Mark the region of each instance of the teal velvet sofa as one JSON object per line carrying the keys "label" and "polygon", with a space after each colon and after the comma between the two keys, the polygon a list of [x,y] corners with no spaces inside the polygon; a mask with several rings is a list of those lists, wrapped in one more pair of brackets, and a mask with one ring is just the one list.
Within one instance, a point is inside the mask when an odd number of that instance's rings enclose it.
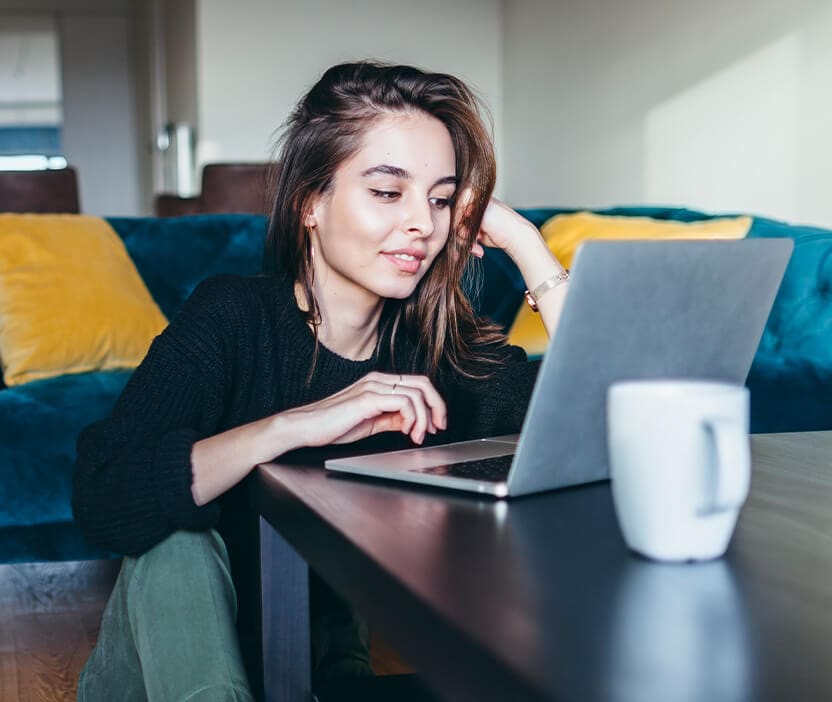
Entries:
{"label": "teal velvet sofa", "polygon": [[[102,557],[109,555],[87,543],[71,520],[71,483],[77,435],[86,425],[108,414],[132,372],[120,370],[67,375],[0,389],[0,562],[78,560]],[[242,215],[205,215],[182,218],[111,218],[107,220],[123,240],[128,251],[153,298],[169,320],[200,280],[217,273],[259,273],[266,227],[266,217]]]}
{"label": "teal velvet sofa", "polygon": [[[109,371],[60,376],[0,390],[0,562],[90,559],[109,555],[85,542],[72,521],[70,499],[76,437],[84,426],[107,414],[130,376],[130,371]],[[795,250],[748,379],[752,401],[752,432],[832,429],[832,231],[787,225],[776,221],[757,218],[748,236],[789,236],[795,239]],[[146,285],[165,315],[170,318],[200,280],[220,272],[250,274],[260,271],[266,218],[252,215],[205,215],[175,219],[115,218],[108,220],[122,238]],[[508,328],[522,302],[523,282],[513,264],[499,251],[488,250],[480,274],[470,281],[478,310]],[[619,208],[603,211],[612,214],[693,221],[711,216],[683,209]],[[549,208],[520,211],[538,226],[555,213],[568,211]]]}

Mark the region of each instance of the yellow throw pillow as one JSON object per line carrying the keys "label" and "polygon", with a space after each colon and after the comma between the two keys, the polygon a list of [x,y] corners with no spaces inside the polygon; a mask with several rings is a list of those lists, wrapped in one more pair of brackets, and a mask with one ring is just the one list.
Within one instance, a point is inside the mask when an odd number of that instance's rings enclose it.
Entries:
{"label": "yellow throw pillow", "polygon": [[153,338],[163,330],[167,321],[148,291],[118,235],[102,218],[78,215],[34,215],[0,214],[0,360],[6,384],[10,386],[69,373],[136,367],[143,358]]}
{"label": "yellow throw pillow", "polygon": [[[541,232],[550,250],[566,268],[570,268],[576,249],[581,242],[588,239],[637,240],[661,239],[743,239],[752,225],[752,217],[721,218],[687,223],[667,220],[658,220],[645,217],[628,217],[599,215],[588,212],[579,213],[558,215],[548,220],[541,228]],[[545,329],[539,315],[533,312],[524,303],[509,333],[509,342],[522,347],[532,356],[540,356],[545,350],[548,340]]]}

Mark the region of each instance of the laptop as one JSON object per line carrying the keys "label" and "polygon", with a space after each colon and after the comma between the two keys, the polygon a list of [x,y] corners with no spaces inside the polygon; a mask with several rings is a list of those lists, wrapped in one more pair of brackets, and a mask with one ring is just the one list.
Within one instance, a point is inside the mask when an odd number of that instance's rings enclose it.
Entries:
{"label": "laptop", "polygon": [[744,384],[793,248],[792,239],[757,239],[734,241],[591,241],[581,244],[573,263],[569,290],[557,331],[544,356],[520,434],[325,461],[326,470],[469,491],[500,497],[512,497],[607,479],[609,475],[607,450],[606,393],[612,382],[627,379],[664,378],[695,378]]}

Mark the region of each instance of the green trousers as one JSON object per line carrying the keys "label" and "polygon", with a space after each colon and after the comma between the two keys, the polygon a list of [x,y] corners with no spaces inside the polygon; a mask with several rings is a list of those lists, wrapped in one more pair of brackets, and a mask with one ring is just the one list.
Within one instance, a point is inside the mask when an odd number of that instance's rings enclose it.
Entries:
{"label": "green trousers", "polygon": [[138,558],[125,558],[114,589],[104,613],[98,642],[81,674],[78,689],[78,702],[100,702],[117,699],[127,702],[141,701],[200,702],[253,699],[240,654],[235,625],[237,604],[224,542],[214,530],[200,533],[177,532]]}
{"label": "green trousers", "polygon": [[[225,544],[216,530],[175,533],[138,558],[126,557],[104,613],[98,642],[81,674],[78,687],[78,702],[109,702],[116,699],[125,702],[185,702],[248,701],[253,699],[242,661],[236,627],[237,602]],[[312,581],[313,686],[337,679],[371,676],[366,628],[362,620],[319,581]]]}

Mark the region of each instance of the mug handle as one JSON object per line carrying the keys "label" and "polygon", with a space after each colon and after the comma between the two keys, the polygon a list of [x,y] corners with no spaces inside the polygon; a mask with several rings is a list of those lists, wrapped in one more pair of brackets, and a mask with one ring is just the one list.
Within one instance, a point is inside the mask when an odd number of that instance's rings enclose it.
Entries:
{"label": "mug handle", "polygon": [[740,507],[748,495],[750,483],[751,462],[750,447],[746,432],[734,420],[723,418],[706,418],[702,424],[706,438],[710,445],[711,467],[709,472],[710,483],[706,488],[706,497],[698,512],[701,516]]}

